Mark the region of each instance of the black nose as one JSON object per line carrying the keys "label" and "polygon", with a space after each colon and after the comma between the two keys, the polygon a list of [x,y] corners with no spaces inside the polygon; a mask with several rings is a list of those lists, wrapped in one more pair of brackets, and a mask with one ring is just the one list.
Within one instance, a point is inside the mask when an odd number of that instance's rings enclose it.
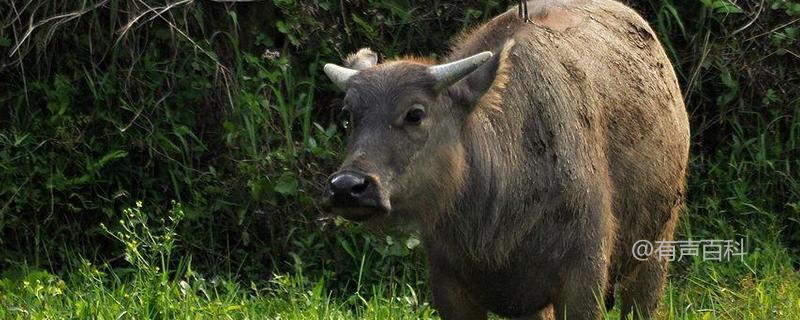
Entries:
{"label": "black nose", "polygon": [[382,195],[378,181],[374,176],[355,170],[349,170],[345,169],[332,175],[327,182],[321,203],[322,209],[336,214],[350,220],[358,221],[362,221],[383,213],[388,213],[391,209],[388,198]]}
{"label": "black nose", "polygon": [[332,177],[329,182],[329,196],[340,202],[346,202],[356,201],[364,194],[368,187],[370,182],[363,174],[348,171],[337,174]]}

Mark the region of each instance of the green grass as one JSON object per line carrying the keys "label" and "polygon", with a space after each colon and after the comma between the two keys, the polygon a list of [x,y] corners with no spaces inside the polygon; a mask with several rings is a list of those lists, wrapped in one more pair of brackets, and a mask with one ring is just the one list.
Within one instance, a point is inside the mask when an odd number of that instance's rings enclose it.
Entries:
{"label": "green grass", "polygon": [[[62,279],[43,271],[23,270],[16,274],[8,274],[0,283],[0,319],[62,319],[66,318],[135,319],[413,319],[437,318],[422,284],[377,283],[344,296],[333,296],[325,280],[304,277],[302,273],[277,274],[268,283],[244,285],[224,278],[206,278],[187,267],[177,272],[152,269],[110,269],[85,262],[70,273],[69,279]],[[661,311],[668,319],[788,319],[800,317],[800,280],[791,267],[791,260],[784,249],[776,245],[758,248],[742,261],[720,262],[693,261],[685,267],[689,272],[672,272]],[[618,319],[618,311],[612,311],[606,318]]]}
{"label": "green grass", "polygon": [[433,309],[426,303],[416,300],[414,291],[409,288],[397,289],[391,286],[377,286],[371,290],[369,299],[356,293],[348,299],[334,300],[328,295],[324,280],[311,281],[299,275],[276,275],[272,281],[261,286],[254,284],[245,287],[232,281],[221,279],[204,279],[201,275],[192,274],[180,280],[161,281],[157,278],[136,277],[122,282],[116,274],[102,271],[87,263],[66,282],[43,271],[30,271],[18,280],[5,279],[2,283],[3,291],[0,301],[0,319],[61,319],[72,318],[129,319],[277,319],[340,319],[433,318]]}
{"label": "green grass", "polygon": [[800,279],[792,267],[793,259],[776,238],[758,243],[754,248],[749,248],[743,260],[735,259],[726,262],[694,260],[688,263],[676,264],[670,276],[662,307],[662,314],[669,319],[800,319]]}
{"label": "green grass", "polygon": [[[152,221],[139,205],[126,210],[118,226],[104,228],[110,237],[125,245],[124,262],[96,265],[79,257],[73,258],[73,266],[62,276],[27,268],[24,264],[7,270],[0,279],[0,319],[53,319],[76,318],[119,319],[437,319],[437,314],[431,306],[422,268],[404,268],[401,275],[379,279],[366,277],[370,266],[380,262],[381,256],[374,253],[375,248],[368,246],[350,248],[360,267],[350,285],[335,284],[330,273],[320,272],[308,276],[300,266],[289,272],[275,273],[271,279],[258,283],[241,283],[233,274],[203,275],[192,269],[191,257],[175,257],[172,251],[181,244],[174,231],[184,217],[182,206],[175,204],[166,220]],[[735,232],[748,238],[747,254],[740,260],[736,257],[728,261],[704,261],[700,256],[673,263],[661,310],[662,317],[668,319],[800,319],[800,278],[793,269],[794,257],[781,241],[782,226],[773,220],[751,225],[749,229]],[[705,206],[692,205],[679,226],[678,239],[727,239],[737,237],[724,231],[733,228],[726,220],[716,220],[722,212],[712,212]],[[606,319],[619,319],[618,306],[606,315]],[[419,259],[419,255],[406,255],[406,259]],[[717,227],[710,227],[709,219],[715,221]]]}

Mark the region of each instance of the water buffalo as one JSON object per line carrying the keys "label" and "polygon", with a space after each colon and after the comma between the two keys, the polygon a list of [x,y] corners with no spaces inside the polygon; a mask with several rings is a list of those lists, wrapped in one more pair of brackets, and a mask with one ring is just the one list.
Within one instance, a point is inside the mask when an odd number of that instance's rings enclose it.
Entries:
{"label": "water buffalo", "polygon": [[435,306],[443,319],[485,319],[489,311],[505,317],[597,319],[618,288],[623,313],[646,318],[656,315],[667,272],[667,260],[651,257],[640,261],[630,251],[637,240],[671,240],[684,197],[689,147],[689,125],[681,93],[670,62],[652,29],[635,11],[613,0],[553,1],[529,1],[530,21],[519,17],[516,7],[456,39],[445,63],[437,64],[423,58],[406,58],[378,63],[377,55],[366,48],[349,57],[343,66],[328,64],[323,70],[344,93],[343,110],[348,115],[347,158],[326,183],[323,205],[348,219],[378,223],[389,221],[414,226],[423,241]]}

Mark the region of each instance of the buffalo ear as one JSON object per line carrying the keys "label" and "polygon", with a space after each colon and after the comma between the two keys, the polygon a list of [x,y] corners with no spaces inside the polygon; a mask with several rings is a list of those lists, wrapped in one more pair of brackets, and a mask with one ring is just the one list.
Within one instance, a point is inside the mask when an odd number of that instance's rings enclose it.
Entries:
{"label": "buffalo ear", "polygon": [[463,103],[474,109],[482,107],[499,110],[502,104],[502,95],[507,84],[512,66],[510,59],[510,53],[515,44],[515,40],[511,39],[504,43],[504,45],[496,50],[496,54],[479,68],[470,74],[464,79],[466,90],[459,90]]}
{"label": "buffalo ear", "polygon": [[355,53],[350,54],[345,60],[345,66],[351,69],[360,71],[366,69],[370,68],[376,65],[378,61],[378,55],[370,49],[365,47],[359,50]]}

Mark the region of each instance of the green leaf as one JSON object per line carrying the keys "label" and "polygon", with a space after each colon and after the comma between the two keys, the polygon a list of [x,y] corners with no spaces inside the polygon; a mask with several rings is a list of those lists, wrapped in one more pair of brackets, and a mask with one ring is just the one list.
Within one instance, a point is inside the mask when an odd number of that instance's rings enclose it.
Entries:
{"label": "green leaf", "polygon": [[113,150],[105,154],[102,158],[93,163],[89,163],[87,166],[87,171],[95,172],[103,167],[108,163],[114,160],[126,157],[128,154],[128,152],[123,150]]}
{"label": "green leaf", "polygon": [[259,180],[255,180],[253,181],[249,181],[248,184],[250,188],[250,193],[252,198],[256,200],[260,200],[263,193],[265,184],[266,184],[265,181]]}
{"label": "green leaf", "polygon": [[299,183],[297,179],[293,173],[285,172],[278,180],[274,186],[274,190],[279,193],[285,195],[295,195],[297,191]]}
{"label": "green leaf", "polygon": [[415,248],[420,245],[421,241],[418,239],[413,237],[409,237],[406,242],[406,247],[411,250]]}
{"label": "green leaf", "polygon": [[377,33],[373,27],[366,21],[361,18],[357,15],[355,14],[351,14],[352,18],[366,34],[368,38],[369,39],[373,39],[377,37]]}
{"label": "green leaf", "polygon": [[721,81],[725,86],[732,89],[738,87],[738,83],[733,79],[732,74],[728,71],[726,71],[720,74]]}
{"label": "green leaf", "polygon": [[228,15],[229,15],[234,25],[238,25],[238,16],[236,12],[234,11],[228,11]]}
{"label": "green leaf", "polygon": [[278,20],[275,25],[279,32],[280,32],[284,34],[288,34],[290,31],[290,29],[286,22],[282,20]]}
{"label": "green leaf", "polygon": [[724,13],[728,14],[733,13],[742,13],[743,11],[740,7],[735,4],[730,2],[727,0],[718,0],[713,2],[712,8],[718,13]]}
{"label": "green leaf", "polygon": [[785,13],[790,16],[800,15],[800,3],[793,3],[789,5],[788,5],[786,10]]}
{"label": "green leaf", "polygon": [[296,2],[293,0],[273,0],[273,2],[276,6],[280,7],[285,8],[291,7]]}

